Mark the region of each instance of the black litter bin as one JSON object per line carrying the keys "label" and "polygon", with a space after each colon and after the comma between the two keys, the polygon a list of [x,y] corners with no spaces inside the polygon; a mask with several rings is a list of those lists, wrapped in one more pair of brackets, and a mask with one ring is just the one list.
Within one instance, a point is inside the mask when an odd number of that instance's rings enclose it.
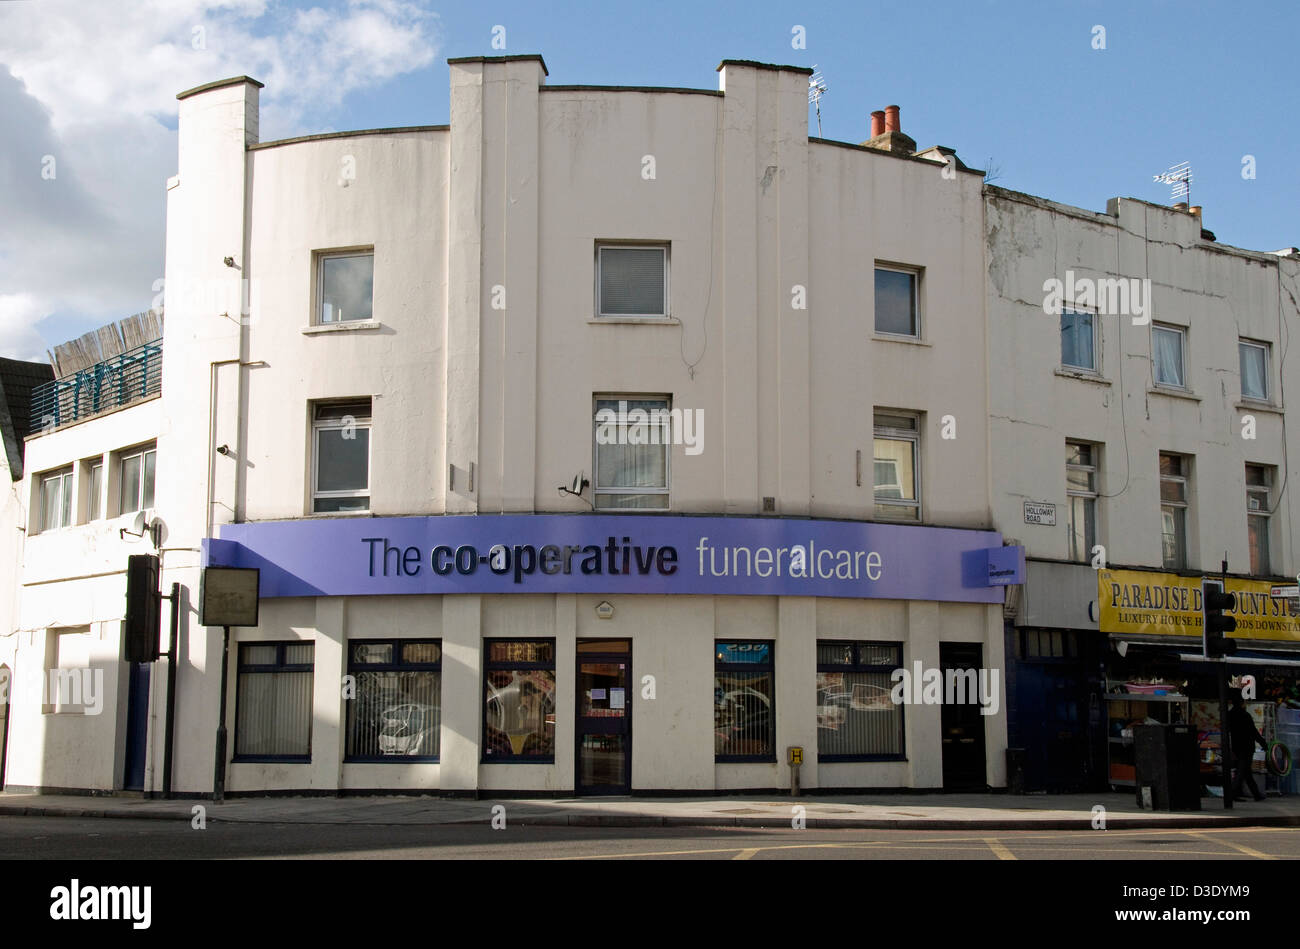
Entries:
{"label": "black litter bin", "polygon": [[1200,810],[1200,783],[1197,735],[1193,727],[1187,724],[1140,725],[1133,728],[1135,750],[1136,798],[1139,807],[1169,811]]}
{"label": "black litter bin", "polygon": [[1022,795],[1026,793],[1026,778],[1025,774],[1026,762],[1026,749],[1020,748],[1006,748],[1007,776],[1007,787],[1010,794]]}

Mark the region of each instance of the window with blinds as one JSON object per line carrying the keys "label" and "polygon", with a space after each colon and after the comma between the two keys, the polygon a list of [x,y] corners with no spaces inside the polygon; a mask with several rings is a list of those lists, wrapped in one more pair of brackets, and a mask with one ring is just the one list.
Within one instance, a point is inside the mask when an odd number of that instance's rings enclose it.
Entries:
{"label": "window with blinds", "polygon": [[235,741],[235,760],[254,761],[310,761],[314,662],[314,643],[309,642],[240,643],[238,657]]}
{"label": "window with blinds", "polygon": [[904,734],[903,705],[892,701],[892,673],[902,665],[902,643],[876,642],[838,642],[818,641],[817,646],[817,713],[819,761],[850,761],[895,760],[904,758]]}
{"label": "window with blinds", "polygon": [[348,669],[356,689],[348,702],[346,760],[385,762],[437,761],[439,756],[441,716],[441,642],[436,640],[353,640],[348,643]]}
{"label": "window with blinds", "polygon": [[669,249],[667,245],[598,245],[596,251],[596,304],[598,317],[665,318],[669,316],[668,305],[668,261]]}
{"label": "window with blinds", "polygon": [[720,641],[715,644],[715,760],[720,762],[775,761],[773,644],[769,642]]}

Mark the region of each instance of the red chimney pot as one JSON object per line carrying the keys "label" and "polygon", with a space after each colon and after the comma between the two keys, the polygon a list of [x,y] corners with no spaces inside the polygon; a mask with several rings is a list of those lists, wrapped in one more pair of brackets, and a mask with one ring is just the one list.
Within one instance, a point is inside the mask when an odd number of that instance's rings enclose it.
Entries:
{"label": "red chimney pot", "polygon": [[885,131],[901,131],[900,118],[900,108],[896,105],[888,105],[885,110]]}
{"label": "red chimney pot", "polygon": [[871,112],[871,137],[874,138],[882,134],[885,130],[885,122],[886,116],[884,110],[879,110]]}

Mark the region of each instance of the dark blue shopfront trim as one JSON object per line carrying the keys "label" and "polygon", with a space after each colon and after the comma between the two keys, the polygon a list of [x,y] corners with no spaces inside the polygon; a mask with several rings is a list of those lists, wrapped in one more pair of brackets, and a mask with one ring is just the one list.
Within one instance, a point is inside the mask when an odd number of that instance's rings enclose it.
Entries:
{"label": "dark blue shopfront trim", "polygon": [[204,541],[204,565],[260,568],[262,598],[412,594],[575,593],[609,594],[764,595],[908,599],[1001,604],[1001,585],[1023,581],[1023,552],[1003,546],[999,532],[834,520],[673,515],[540,515],[458,515],[419,517],[308,519],[221,525],[219,538]]}

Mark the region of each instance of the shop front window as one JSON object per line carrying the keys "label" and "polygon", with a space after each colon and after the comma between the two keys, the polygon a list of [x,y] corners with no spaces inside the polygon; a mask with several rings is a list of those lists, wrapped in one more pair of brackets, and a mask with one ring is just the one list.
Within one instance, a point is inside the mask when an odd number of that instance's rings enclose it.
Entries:
{"label": "shop front window", "polygon": [[437,761],[440,746],[441,704],[441,643],[432,640],[360,641],[349,642],[348,674],[353,677],[354,693],[347,706],[347,761]]}
{"label": "shop front window", "polygon": [[818,641],[817,646],[817,699],[818,757],[820,761],[857,761],[903,758],[904,752],[903,706],[892,701],[892,673],[902,665],[902,645],[898,643],[832,642]]}
{"label": "shop front window", "polygon": [[555,665],[555,645],[553,640],[486,640],[484,762],[554,762],[556,690]]}
{"label": "shop front window", "polygon": [[769,642],[730,642],[717,642],[715,653],[715,761],[771,761],[775,759],[773,645]]}

